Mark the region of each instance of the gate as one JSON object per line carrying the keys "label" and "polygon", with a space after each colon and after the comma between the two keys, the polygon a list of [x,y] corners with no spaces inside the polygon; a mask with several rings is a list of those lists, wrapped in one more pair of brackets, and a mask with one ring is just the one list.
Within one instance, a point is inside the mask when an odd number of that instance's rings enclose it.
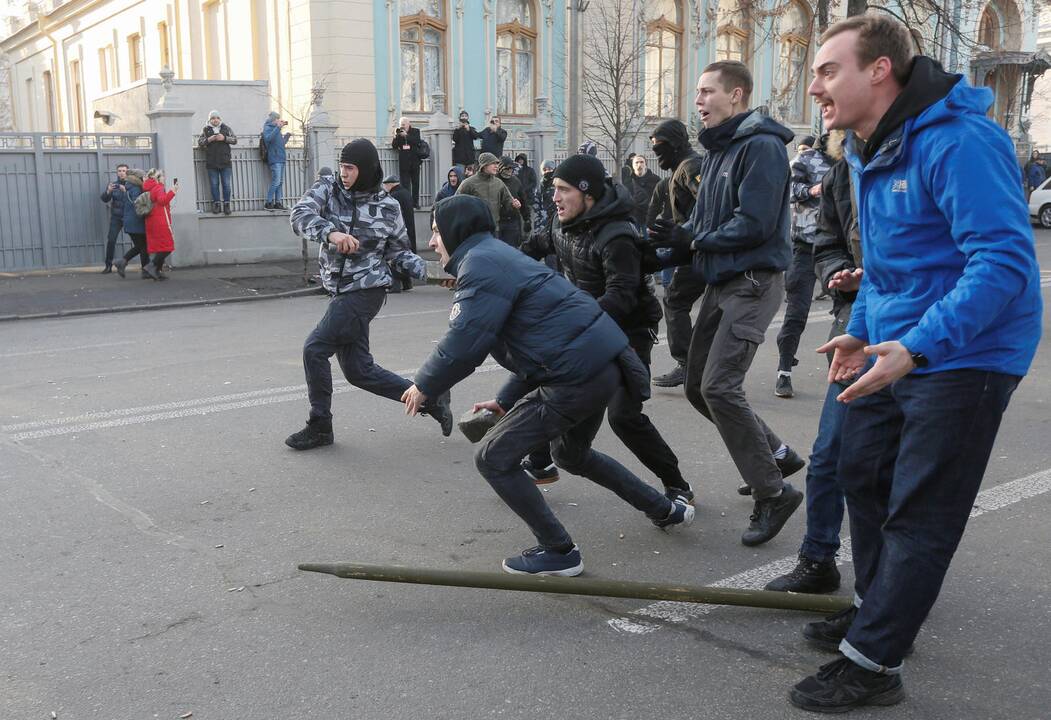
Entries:
{"label": "gate", "polygon": [[0,133],[0,272],[102,264],[111,210],[99,199],[108,183],[115,178],[115,165],[122,163],[145,170],[156,163],[155,136],[151,134],[39,133]]}

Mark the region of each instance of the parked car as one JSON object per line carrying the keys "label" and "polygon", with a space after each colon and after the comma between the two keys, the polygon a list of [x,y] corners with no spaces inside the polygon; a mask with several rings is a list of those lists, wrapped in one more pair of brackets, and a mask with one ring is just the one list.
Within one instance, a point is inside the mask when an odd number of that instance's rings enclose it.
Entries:
{"label": "parked car", "polygon": [[1029,201],[1029,212],[1030,216],[1036,218],[1043,228],[1051,228],[1051,178],[1048,178],[1036,189],[1031,193]]}

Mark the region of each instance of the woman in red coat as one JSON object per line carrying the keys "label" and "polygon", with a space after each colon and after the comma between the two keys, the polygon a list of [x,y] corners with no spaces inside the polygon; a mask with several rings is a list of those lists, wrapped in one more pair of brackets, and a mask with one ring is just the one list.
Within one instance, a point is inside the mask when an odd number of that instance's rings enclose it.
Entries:
{"label": "woman in red coat", "polygon": [[154,168],[149,171],[143,185],[143,192],[149,193],[153,208],[145,220],[147,249],[152,256],[150,262],[142,269],[156,280],[167,279],[161,273],[166,259],[174,249],[174,243],[171,220],[170,205],[178,191],[177,178],[171,191],[165,189],[164,182],[165,178],[162,170]]}

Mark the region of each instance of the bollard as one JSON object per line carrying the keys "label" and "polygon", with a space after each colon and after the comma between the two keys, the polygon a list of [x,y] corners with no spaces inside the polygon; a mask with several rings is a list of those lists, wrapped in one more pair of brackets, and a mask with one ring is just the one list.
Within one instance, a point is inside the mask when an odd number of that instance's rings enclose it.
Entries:
{"label": "bollard", "polygon": [[746,589],[679,585],[593,578],[521,575],[461,570],[444,570],[349,563],[303,563],[298,566],[299,570],[333,575],[346,579],[488,589],[654,600],[792,610],[831,614],[845,609],[853,603],[849,597],[787,593]]}

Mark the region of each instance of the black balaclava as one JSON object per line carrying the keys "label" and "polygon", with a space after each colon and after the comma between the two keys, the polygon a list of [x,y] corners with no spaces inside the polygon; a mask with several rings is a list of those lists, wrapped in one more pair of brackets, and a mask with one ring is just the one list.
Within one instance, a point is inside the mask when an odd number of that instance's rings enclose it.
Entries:
{"label": "black balaclava", "polygon": [[494,233],[495,227],[491,212],[487,203],[479,198],[469,195],[458,194],[437,202],[434,211],[434,221],[448,254],[452,255],[461,243],[473,235],[481,233]]}
{"label": "black balaclava", "polygon": [[659,124],[649,138],[660,142],[652,146],[660,167],[665,170],[674,170],[692,150],[689,133],[685,125],[680,120],[668,120]]}
{"label": "black balaclava", "polygon": [[570,156],[559,165],[554,172],[554,177],[560,179],[586,194],[590,195],[597,200],[601,198],[604,193],[604,183],[606,175],[604,166],[595,156],[578,154]]}
{"label": "black balaclava", "polygon": [[374,192],[379,188],[383,175],[382,167],[380,163],[377,149],[372,142],[364,138],[359,138],[345,145],[341,151],[340,162],[356,166],[358,170],[358,176],[354,184],[348,190],[355,192]]}

